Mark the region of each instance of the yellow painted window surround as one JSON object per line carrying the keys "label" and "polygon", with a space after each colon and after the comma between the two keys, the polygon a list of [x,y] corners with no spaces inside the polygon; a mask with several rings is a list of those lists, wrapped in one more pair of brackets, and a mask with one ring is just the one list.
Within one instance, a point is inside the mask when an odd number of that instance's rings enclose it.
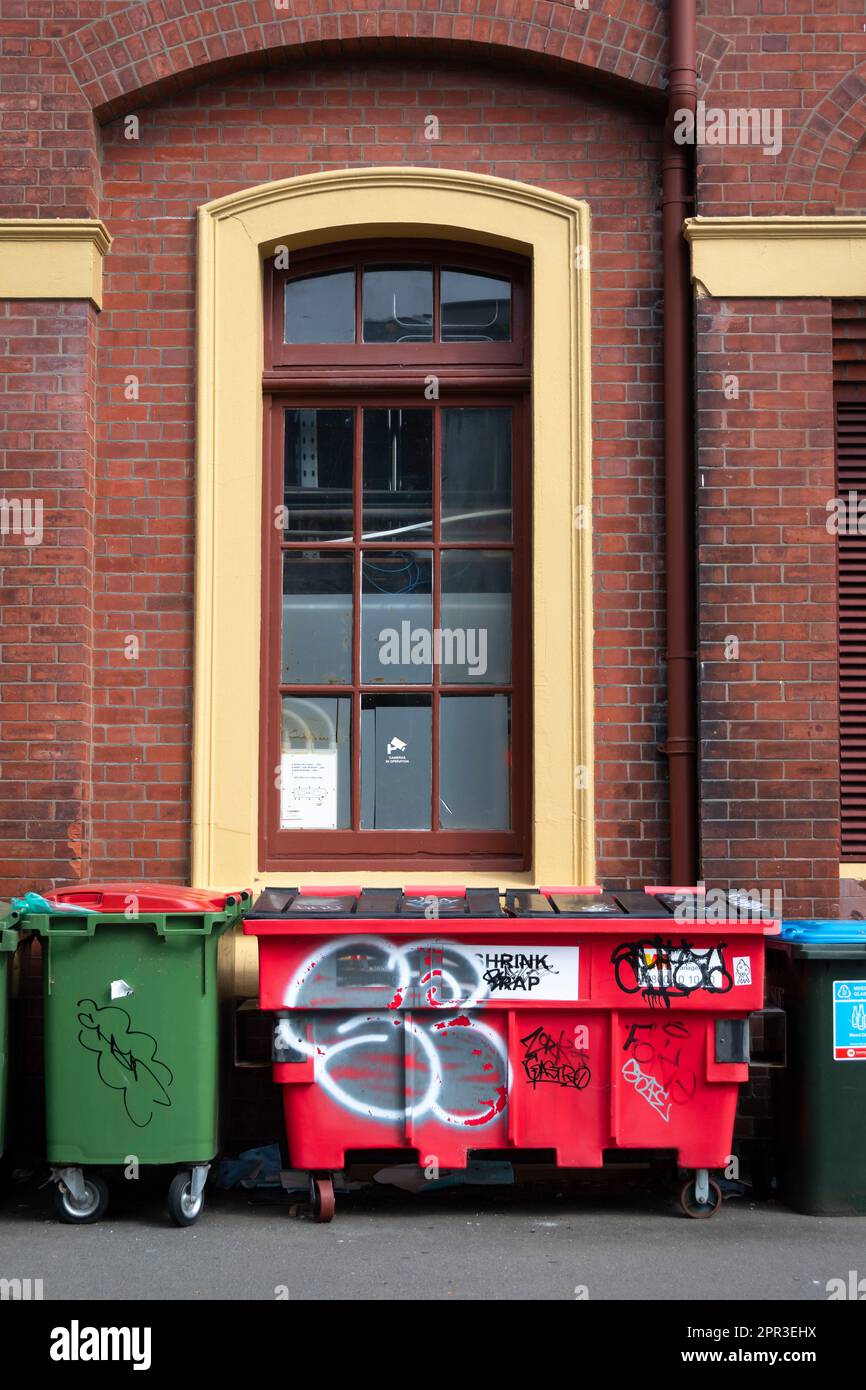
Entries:
{"label": "yellow painted window surround", "polygon": [[[532,867],[509,882],[578,883],[594,877],[590,504],[591,474],[589,342],[588,206],[557,194],[501,179],[449,170],[404,167],[339,171],[266,184],[207,204],[199,212],[198,325],[197,537],[192,882],[223,888],[310,881],[400,883],[400,873],[380,871],[306,875],[263,872],[258,862],[258,806],[262,420],[263,261],[277,246],[300,247],[383,237],[450,239],[514,251],[532,259],[533,339],[533,728],[534,808]],[[504,876],[468,872],[458,876],[469,884],[504,882]],[[453,872],[426,876],[431,882],[456,880]]]}

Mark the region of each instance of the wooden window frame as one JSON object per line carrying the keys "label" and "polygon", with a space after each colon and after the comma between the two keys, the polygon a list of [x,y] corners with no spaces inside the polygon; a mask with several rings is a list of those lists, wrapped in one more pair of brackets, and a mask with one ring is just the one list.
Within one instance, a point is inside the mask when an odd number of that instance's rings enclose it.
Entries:
{"label": "wooden window frame", "polygon": [[[277,271],[271,259],[265,264],[265,327],[263,389],[262,626],[260,696],[259,852],[262,871],[399,870],[519,872],[530,867],[532,826],[532,598],[531,559],[532,503],[530,366],[531,348],[528,263],[520,257],[454,244],[413,239],[408,241],[358,243],[294,254],[289,270]],[[362,409],[413,407],[433,410],[434,460],[438,457],[441,409],[465,406],[510,407],[512,411],[512,541],[442,541],[439,514],[439,464],[434,465],[432,537],[411,544],[419,550],[499,550],[512,554],[512,635],[520,634],[520,648],[512,639],[512,680],[507,686],[442,682],[441,668],[434,663],[431,685],[369,685],[360,681],[361,569],[358,552],[401,548],[393,539],[361,543]],[[477,270],[512,281],[512,340],[506,343],[438,343],[439,275],[434,275],[434,342],[407,344],[286,345],[283,341],[284,284],[295,276],[353,267],[356,275],[356,340],[361,334],[361,267],[379,263]],[[438,830],[439,731],[437,714],[439,695],[480,696],[507,692],[511,698],[511,829],[507,831]],[[281,762],[281,698],[294,692],[352,698],[352,830],[281,830],[275,770]],[[429,830],[360,830],[360,711],[362,694],[430,694],[433,828]],[[353,476],[353,541],[350,545],[288,539],[272,523],[283,500],[283,412],[289,407],[352,409],[355,413]],[[323,685],[281,682],[282,555],[290,551],[332,550],[353,555],[353,665],[351,682]],[[440,627],[441,584],[433,584],[433,628]],[[439,379],[439,399],[424,399],[425,380],[433,374]]]}

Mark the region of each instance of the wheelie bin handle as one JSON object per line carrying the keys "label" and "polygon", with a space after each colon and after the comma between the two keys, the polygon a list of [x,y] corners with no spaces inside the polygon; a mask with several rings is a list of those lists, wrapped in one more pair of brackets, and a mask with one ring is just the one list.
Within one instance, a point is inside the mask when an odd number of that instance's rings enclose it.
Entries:
{"label": "wheelie bin handle", "polygon": [[235,900],[233,911],[205,913],[174,914],[143,912],[134,917],[128,917],[124,914],[101,914],[95,911],[80,915],[52,914],[36,915],[32,923],[33,930],[49,938],[74,937],[89,939],[93,937],[98,925],[116,926],[123,925],[151,928],[159,937],[190,936],[204,938],[221,932],[241,919],[243,900]]}

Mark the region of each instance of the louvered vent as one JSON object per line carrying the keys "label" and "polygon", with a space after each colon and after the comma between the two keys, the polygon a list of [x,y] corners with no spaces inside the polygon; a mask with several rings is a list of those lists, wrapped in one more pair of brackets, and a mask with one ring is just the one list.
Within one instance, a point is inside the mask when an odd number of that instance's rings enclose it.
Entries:
{"label": "louvered vent", "polygon": [[856,533],[851,515],[847,513],[847,534],[840,534],[838,539],[841,808],[842,860],[863,862],[866,858],[866,394],[865,390],[862,400],[839,399],[836,403],[836,447],[838,496],[843,499],[853,492],[864,504],[863,534]]}

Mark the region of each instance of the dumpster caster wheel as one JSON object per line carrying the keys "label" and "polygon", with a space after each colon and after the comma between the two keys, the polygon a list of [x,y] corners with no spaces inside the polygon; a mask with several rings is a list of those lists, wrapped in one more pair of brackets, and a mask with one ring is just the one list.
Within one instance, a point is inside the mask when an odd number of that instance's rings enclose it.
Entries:
{"label": "dumpster caster wheel", "polygon": [[328,1178],[310,1178],[310,1201],[315,1220],[320,1223],[327,1223],[333,1219],[335,1212],[335,1197],[333,1181]]}
{"label": "dumpster caster wheel", "polygon": [[175,1175],[170,1185],[167,1196],[167,1208],[172,1221],[179,1227],[190,1226],[197,1221],[204,1207],[204,1193],[201,1189],[196,1196],[193,1183],[193,1173],[189,1170],[182,1170]]}
{"label": "dumpster caster wheel", "polygon": [[722,1193],[718,1184],[710,1179],[708,1183],[708,1200],[702,1203],[697,1200],[695,1179],[691,1179],[682,1186],[679,1199],[681,1207],[686,1216],[695,1219],[706,1219],[714,1215],[721,1205],[722,1201]]}
{"label": "dumpster caster wheel", "polygon": [[89,1175],[83,1178],[83,1194],[79,1199],[61,1182],[56,1183],[54,1193],[55,1211],[62,1222],[69,1224],[83,1224],[96,1222],[104,1216],[109,1205],[109,1189],[104,1179],[97,1175]]}

